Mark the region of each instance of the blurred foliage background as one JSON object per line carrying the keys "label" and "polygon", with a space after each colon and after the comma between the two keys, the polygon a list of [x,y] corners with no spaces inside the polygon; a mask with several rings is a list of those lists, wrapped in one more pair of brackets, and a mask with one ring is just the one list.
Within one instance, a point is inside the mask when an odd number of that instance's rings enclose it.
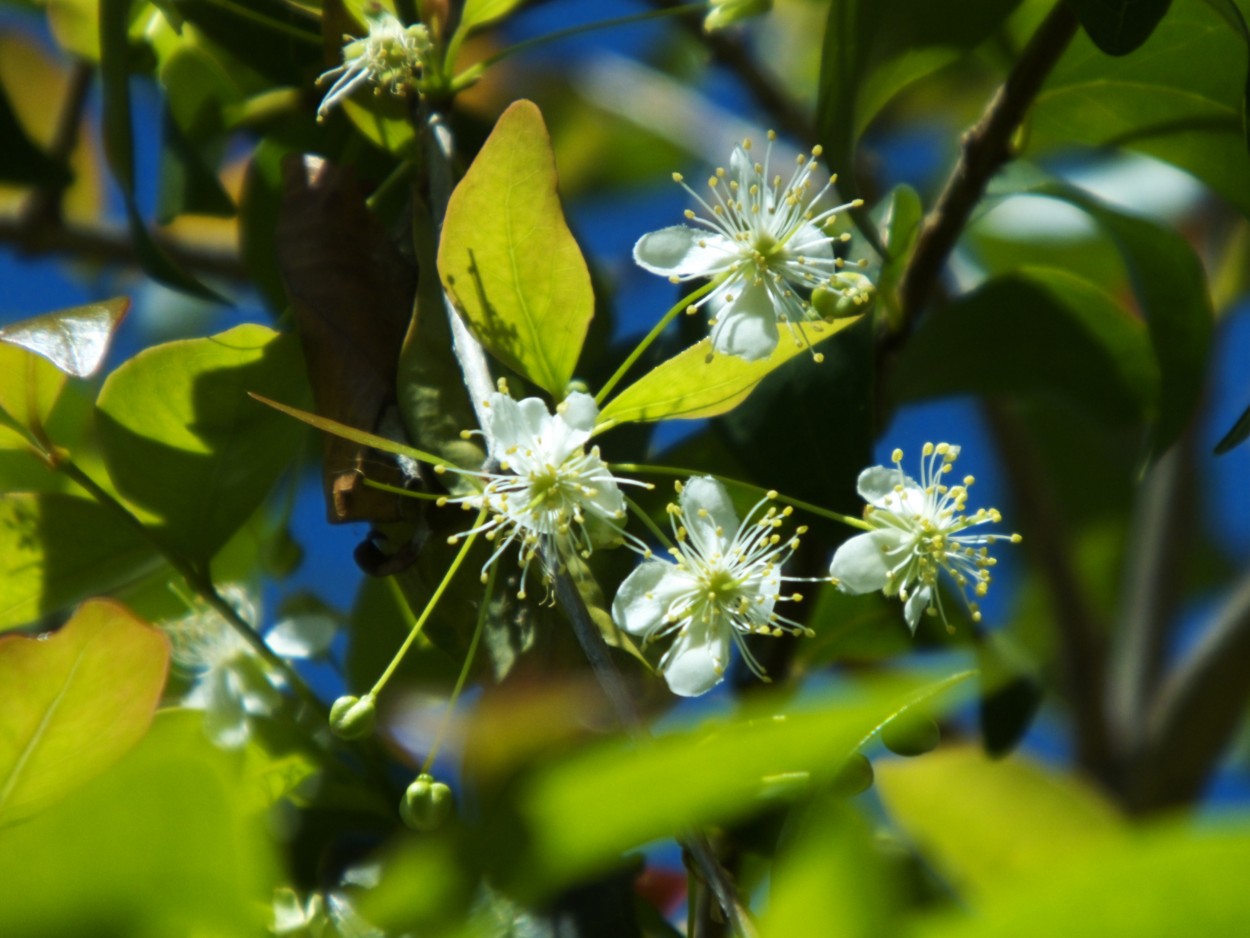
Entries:
{"label": "blurred foliage background", "polygon": [[[717,935],[1238,934],[1250,913],[1240,874],[1250,862],[1250,448],[1249,5],[1241,0],[778,0],[760,15],[708,32],[705,5],[621,0],[395,0],[387,12],[429,27],[436,53],[416,95],[355,93],[318,122],[319,75],[341,64],[345,36],[364,36],[371,8],[359,0],[13,0],[0,4],[0,711],[0,926],[5,935]],[[579,642],[565,605],[484,593],[472,573],[454,579],[380,699],[377,733],[352,743],[326,731],[329,701],[373,686],[449,567],[462,517],[403,493],[438,494],[440,483],[379,447],[315,432],[249,397],[249,392],[468,465],[482,459],[445,309],[437,248],[448,197],[510,104],[532,100],[549,130],[560,195],[532,211],[567,218],[571,236],[526,259],[531,282],[567,253],[587,258],[589,288],[566,287],[549,327],[586,327],[585,340],[510,345],[471,323],[513,391],[562,398],[569,379],[597,389],[682,292],[633,264],[631,246],[689,206],[670,174],[701,178],[742,140],[775,128],[787,157],[820,144],[843,198],[865,201],[845,225],[877,288],[873,307],[806,354],[739,378],[737,406],[683,414],[664,409],[643,375],[704,337],[701,319],[683,317],[644,353],[630,392],[637,411],[597,439],[607,458],[713,473],[857,517],[859,470],[934,439],[959,443],[983,504],[996,504],[1023,543],[1003,550],[978,624],[948,595],[953,631],[928,618],[911,639],[896,601],[813,583],[799,614],[815,636],[752,643],[771,685],[738,666],[712,695],[678,704],[607,613],[631,557],[603,550],[574,578],[617,685]],[[791,572],[820,578],[846,530],[815,515]],[[455,799],[429,823],[406,824],[396,806],[424,770]],[[448,219],[449,236],[493,245],[493,191],[476,215]],[[694,391],[709,374],[680,367],[659,375]],[[571,370],[540,375],[531,362],[550,352]],[[667,479],[642,507],[662,522]],[[628,690],[632,719],[614,707],[613,688]],[[547,146],[527,130],[512,151]]]}

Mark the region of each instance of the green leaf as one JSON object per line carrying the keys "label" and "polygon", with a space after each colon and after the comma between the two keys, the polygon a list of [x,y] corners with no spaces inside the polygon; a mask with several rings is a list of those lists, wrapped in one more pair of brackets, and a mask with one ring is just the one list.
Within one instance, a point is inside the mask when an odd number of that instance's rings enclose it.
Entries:
{"label": "green leaf", "polygon": [[1114,425],[1143,417],[1157,402],[1159,378],[1144,326],[1096,286],[1060,270],[1023,268],[1019,273],[991,280],[973,292],[925,316],[894,372],[893,391],[901,401],[960,393],[1032,395],[1043,398],[1062,397],[1106,424]]}
{"label": "green leaf", "polygon": [[[263,815],[253,811],[245,770],[236,754],[215,750],[202,733],[200,714],[159,714],[146,737],[116,765],[67,799],[25,823],[0,831],[0,920],[12,935],[70,936],[91,935],[100,938],[166,938],[173,935],[234,936],[266,934],[277,871],[272,839]],[[123,672],[115,672],[113,681],[124,688]]]}
{"label": "green leaf", "polygon": [[1171,5],[1171,0],[1067,0],[1069,6],[1075,10],[1085,30],[1097,46],[1108,55],[1119,56],[1133,52],[1147,40]]}
{"label": "green leaf", "polygon": [[[1179,825],[1151,831],[1073,856],[1063,852],[1016,887],[988,898],[971,917],[946,916],[917,933],[928,938],[987,938],[1009,934],[1015,938],[1048,938],[1055,935],[1131,935],[1135,938],[1171,938],[1178,935],[1238,935],[1250,918],[1250,894],[1242,888],[1242,873],[1250,862],[1250,834],[1242,823],[1229,830],[1198,832]],[[1018,818],[1009,818],[1012,831]]]}
{"label": "green leaf", "polygon": [[22,347],[45,358],[65,373],[81,378],[92,376],[103,362],[113,335],[128,311],[130,302],[126,297],[64,309],[0,327],[0,342]]}
{"label": "green leaf", "polygon": [[[895,681],[814,702],[780,713],[762,706],[725,724],[659,737],[646,743],[609,743],[546,767],[527,780],[519,794],[519,812],[526,834],[514,874],[529,886],[552,888],[610,865],[621,853],[658,838],[672,836],[697,825],[737,819],[782,797],[798,795],[832,780],[850,755],[897,716],[953,688],[971,674],[967,671],[924,686]],[[616,793],[611,811],[604,811],[604,792]]]}
{"label": "green leaf", "polygon": [[22,625],[95,594],[105,593],[153,568],[157,561],[155,548],[137,532],[118,521],[117,516],[94,502],[65,494],[9,494],[0,496],[0,630]]}
{"label": "green leaf", "polygon": [[1122,834],[1121,822],[1109,804],[1071,778],[1047,770],[1023,760],[991,761],[973,746],[940,750],[919,759],[880,760],[875,764],[877,790],[888,813],[931,862],[973,903],[991,897],[1009,881],[1027,882],[1030,877],[1068,863],[1079,853]]}
{"label": "green leaf", "polygon": [[1250,407],[1249,406],[1216,445],[1214,449],[1214,455],[1223,455],[1245,440],[1250,437]]}
{"label": "green leaf", "polygon": [[1109,59],[1084,35],[1077,36],[1034,102],[1024,144],[1032,155],[1077,144],[1093,146],[1119,146],[1153,155],[1197,176],[1244,212],[1250,214],[1250,163],[1243,117],[1247,78],[1247,47],[1244,33],[1230,27],[1225,14],[1198,0],[1184,0],[1162,21],[1138,54]]}
{"label": "green leaf", "polygon": [[473,30],[486,25],[505,16],[523,4],[526,0],[466,0],[457,32],[467,34]]}
{"label": "green leaf", "polygon": [[99,432],[111,478],[125,498],[156,516],[164,540],[187,557],[206,561],[257,508],[281,472],[289,466],[302,434],[298,424],[250,400],[248,391],[259,391],[289,400],[303,400],[307,394],[297,339],[256,325],[243,325],[214,337],[173,342],[145,350],[118,368],[105,382],[98,401]]}
{"label": "green leaf", "polygon": [[[0,340],[0,415],[5,415],[15,425],[29,429],[41,426],[51,412],[61,393],[67,378],[66,373],[56,367],[46,358],[21,347],[21,343],[10,344]],[[6,446],[10,445],[11,431],[0,429]]]}
{"label": "green leaf", "polygon": [[99,0],[100,54],[103,94],[103,142],[108,164],[124,198],[129,229],[136,255],[145,272],[162,284],[204,299],[226,302],[221,296],[188,273],[152,238],[138,210],[134,183],[135,169],[134,163],[128,63],[128,32],[131,8],[130,0]]}
{"label": "green leaf", "polygon": [[547,131],[539,109],[529,101],[518,101],[507,109],[450,199],[438,256],[439,270],[446,288],[478,340],[502,362],[561,400],[573,373],[593,312],[594,298],[586,263],[565,221],[557,193],[556,170]]}
{"label": "green leaf", "polygon": [[2,86],[0,86],[0,138],[6,142],[0,149],[0,180],[21,185],[58,188],[67,185],[73,177],[66,165],[46,153],[32,141],[21,124]]}
{"label": "green leaf", "polygon": [[878,298],[890,322],[897,323],[902,315],[900,303],[897,294],[897,286],[914,250],[924,216],[923,205],[917,192],[905,183],[892,190],[883,203],[885,207],[879,223],[888,255],[883,261],[877,280],[876,289]]}
{"label": "green leaf", "polygon": [[118,604],[95,599],[80,607],[61,630],[44,640],[22,636],[0,637],[0,829],[58,800],[105,770],[138,742],[147,731],[164,686],[170,654],[168,638]]}
{"label": "green leaf", "polygon": [[791,325],[791,342],[785,335],[768,358],[750,362],[734,356],[713,355],[710,337],[703,340],[661,364],[621,392],[608,403],[600,415],[601,430],[610,425],[638,421],[654,421],[673,418],[690,419],[715,416],[730,411],[748,396],[763,378],[796,356],[809,353],[810,349],[857,322],[862,317],[856,316],[828,322],[813,322]]}
{"label": "green leaf", "polygon": [[854,148],[867,126],[896,95],[910,85],[957,60],[988,38],[1016,7],[1020,0],[962,0],[956,16],[948,6],[925,0],[831,0],[825,31],[817,106],[817,132],[828,153],[830,167],[849,179],[854,170]]}

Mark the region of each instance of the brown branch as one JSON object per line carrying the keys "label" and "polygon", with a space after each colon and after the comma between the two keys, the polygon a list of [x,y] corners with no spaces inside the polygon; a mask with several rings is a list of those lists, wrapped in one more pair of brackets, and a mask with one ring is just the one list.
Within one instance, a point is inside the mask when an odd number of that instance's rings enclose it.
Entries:
{"label": "brown branch", "polygon": [[[67,166],[76,146],[94,71],[90,65],[80,61],[72,69],[65,94],[65,102],[58,117],[48,151],[50,156]],[[60,226],[62,219],[61,211],[64,194],[70,184],[68,180],[62,184],[37,189],[21,210],[20,223],[33,231],[48,226]]]}
{"label": "brown branch", "polygon": [[1066,2],[1057,3],[1028,43],[1003,85],[999,88],[980,120],[963,138],[961,154],[934,208],[925,219],[913,256],[898,285],[903,318],[897,332],[884,340],[891,349],[903,344],[931,296],[947,260],[991,178],[1012,156],[1011,141],[1045,80],[1075,34],[1079,23]]}

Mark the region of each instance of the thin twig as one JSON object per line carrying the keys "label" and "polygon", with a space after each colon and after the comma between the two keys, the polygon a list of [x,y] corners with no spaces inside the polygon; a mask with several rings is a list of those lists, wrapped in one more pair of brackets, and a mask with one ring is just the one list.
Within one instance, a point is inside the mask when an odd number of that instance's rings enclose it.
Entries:
{"label": "thin twig", "polygon": [[991,178],[1012,156],[1011,141],[1045,80],[1073,38],[1079,25],[1067,2],[1060,2],[1054,7],[1027,44],[1003,85],[999,88],[980,120],[964,137],[960,156],[933,210],[926,216],[912,258],[902,276],[898,290],[902,311],[900,330],[883,340],[890,349],[903,344],[929,300],[947,260]]}
{"label": "thin twig", "polygon": [[[67,167],[75,150],[93,76],[94,70],[87,62],[78,61],[71,70],[64,101],[48,150],[50,156]],[[72,179],[61,183],[37,189],[22,208],[18,222],[33,233],[49,227],[59,227],[62,223],[62,205],[64,195]]]}

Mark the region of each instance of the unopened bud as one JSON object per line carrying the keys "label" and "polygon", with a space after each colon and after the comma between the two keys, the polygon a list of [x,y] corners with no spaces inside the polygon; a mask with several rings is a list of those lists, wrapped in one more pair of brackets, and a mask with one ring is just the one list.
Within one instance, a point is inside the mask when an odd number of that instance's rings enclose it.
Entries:
{"label": "unopened bud", "polygon": [[446,784],[434,780],[430,774],[422,773],[409,786],[400,805],[400,815],[405,824],[411,829],[422,832],[431,832],[441,827],[451,815],[454,809],[454,795]]}
{"label": "unopened bud", "polygon": [[854,272],[841,272],[836,275],[836,280],[840,289],[832,289],[821,286],[812,291],[811,305],[823,319],[834,319],[857,315],[864,312],[865,304],[872,294],[873,287],[868,277]]}
{"label": "unopened bud", "polygon": [[331,707],[330,718],[330,726],[333,733],[341,738],[351,740],[363,738],[372,733],[376,723],[376,709],[373,696],[368,694],[363,698],[347,695],[338,698]]}

